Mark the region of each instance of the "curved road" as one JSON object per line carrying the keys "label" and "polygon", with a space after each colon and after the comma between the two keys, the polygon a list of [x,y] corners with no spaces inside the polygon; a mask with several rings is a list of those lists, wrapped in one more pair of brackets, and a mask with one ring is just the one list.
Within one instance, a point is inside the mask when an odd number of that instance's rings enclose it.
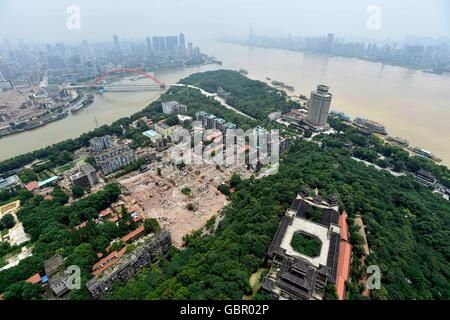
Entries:
{"label": "curved road", "polygon": [[252,120],[256,120],[256,119],[227,104],[224,99],[220,97],[215,93],[210,93],[200,88],[192,85],[182,84],[171,84],[167,86],[171,86],[186,87],[199,90],[202,94],[208,97],[212,97],[217,101],[223,106],[228,109],[233,111],[239,114]]}

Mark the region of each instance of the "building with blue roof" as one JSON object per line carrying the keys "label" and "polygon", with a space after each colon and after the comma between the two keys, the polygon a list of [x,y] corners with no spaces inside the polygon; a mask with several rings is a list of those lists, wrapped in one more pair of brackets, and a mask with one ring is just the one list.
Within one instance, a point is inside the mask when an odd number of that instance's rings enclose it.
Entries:
{"label": "building with blue roof", "polygon": [[39,182],[38,183],[39,188],[52,184],[57,181],[59,180],[59,176],[55,176],[51,177],[43,181]]}

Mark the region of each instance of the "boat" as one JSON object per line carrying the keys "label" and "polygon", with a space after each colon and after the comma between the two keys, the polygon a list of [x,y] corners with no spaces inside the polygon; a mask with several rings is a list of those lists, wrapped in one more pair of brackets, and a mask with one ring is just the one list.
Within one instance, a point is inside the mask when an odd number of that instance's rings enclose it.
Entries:
{"label": "boat", "polygon": [[400,137],[394,136],[389,136],[385,139],[389,141],[397,144],[404,147],[408,147],[409,145],[409,141]]}
{"label": "boat", "polygon": [[283,86],[285,85],[284,82],[279,81],[275,80],[272,80],[272,84],[275,86]]}
{"label": "boat", "polygon": [[285,85],[285,88],[290,91],[294,91],[294,87],[290,85]]}
{"label": "boat", "polygon": [[90,94],[87,96],[85,96],[83,97],[70,108],[71,112],[74,113],[78,112],[80,110],[90,104],[94,101],[94,95]]}
{"label": "boat", "polygon": [[247,75],[248,73],[249,72],[245,69],[242,68],[238,70],[239,72],[239,73]]}
{"label": "boat", "polygon": [[412,148],[412,150],[416,155],[427,158],[436,162],[440,162],[443,160],[439,158],[438,158],[433,154],[429,151],[421,148],[415,147],[416,148]]}

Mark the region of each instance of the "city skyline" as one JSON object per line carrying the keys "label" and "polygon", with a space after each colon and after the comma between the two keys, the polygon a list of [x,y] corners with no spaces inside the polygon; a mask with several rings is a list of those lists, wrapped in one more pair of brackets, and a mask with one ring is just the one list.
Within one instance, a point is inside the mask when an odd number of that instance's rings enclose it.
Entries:
{"label": "city skyline", "polygon": [[[223,37],[241,37],[246,35],[250,26],[259,34],[278,36],[290,33],[312,36],[330,32],[349,37],[396,38],[411,35],[441,37],[450,35],[450,4],[442,0],[426,1],[420,0],[395,2],[383,0],[374,3],[364,0],[345,0],[338,4],[333,1],[323,0],[307,4],[303,1],[280,1],[275,4],[268,1],[251,1],[240,2],[233,0],[224,4],[220,4],[199,0],[186,1],[181,4],[177,1],[155,1],[151,3],[136,1],[111,5],[103,1],[89,2],[82,0],[75,3],[64,0],[49,4],[50,10],[40,10],[44,2],[35,3],[24,1],[1,1],[0,6],[0,28],[9,32],[1,36],[14,41],[22,40],[26,42],[93,41],[101,41],[109,38],[111,34],[121,34],[123,38],[144,38],[154,30],[163,30],[167,33],[175,33],[181,29],[201,40]],[[67,27],[67,21],[75,12],[68,10],[72,5],[79,9],[80,25],[71,29]],[[368,28],[368,19],[374,15],[373,4],[380,10],[380,28]],[[327,19],[319,19],[324,15]]]}

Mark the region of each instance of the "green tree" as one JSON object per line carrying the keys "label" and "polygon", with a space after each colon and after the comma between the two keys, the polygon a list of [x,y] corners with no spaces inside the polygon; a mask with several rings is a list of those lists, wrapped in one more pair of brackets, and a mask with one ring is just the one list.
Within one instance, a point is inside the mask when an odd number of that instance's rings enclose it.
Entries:
{"label": "green tree", "polygon": [[241,178],[239,174],[233,174],[231,178],[230,179],[230,185],[232,188],[236,188],[237,185],[241,182]]}
{"label": "green tree", "polygon": [[0,220],[0,230],[3,229],[11,229],[15,224],[15,220],[13,216],[10,214],[8,213],[4,215],[3,216]]}
{"label": "green tree", "polygon": [[7,300],[38,300],[42,299],[42,296],[44,292],[43,288],[39,285],[35,285],[22,281],[23,282],[18,282],[8,287],[4,294],[4,299]]}
{"label": "green tree", "polygon": [[75,199],[81,198],[84,195],[85,191],[81,186],[77,185],[73,186],[72,190],[72,194]]}
{"label": "green tree", "polygon": [[144,227],[147,233],[156,233],[160,232],[161,228],[158,222],[155,218],[149,218],[144,221]]}

